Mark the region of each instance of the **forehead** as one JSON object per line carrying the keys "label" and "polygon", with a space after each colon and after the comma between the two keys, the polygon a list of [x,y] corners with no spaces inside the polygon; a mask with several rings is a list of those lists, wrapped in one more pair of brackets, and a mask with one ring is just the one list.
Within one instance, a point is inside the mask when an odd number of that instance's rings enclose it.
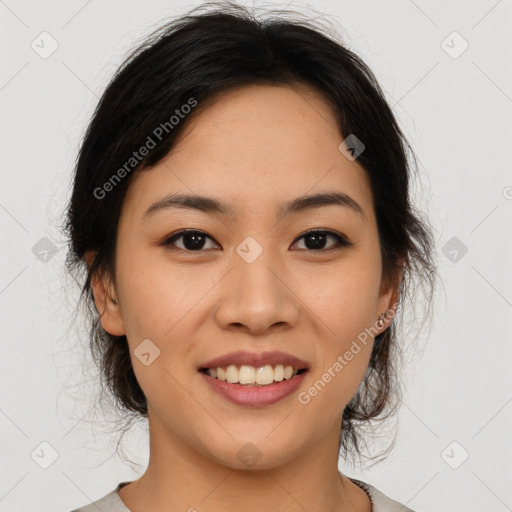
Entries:
{"label": "forehead", "polygon": [[372,207],[370,186],[366,171],[355,161],[350,161],[337,149],[343,138],[339,131],[334,112],[319,92],[301,84],[290,86],[275,86],[261,85],[244,87],[219,95],[203,109],[200,104],[195,114],[189,119],[171,151],[164,160],[152,168],[137,172],[128,191],[127,200],[135,199],[144,206],[172,192],[179,192],[221,197],[227,203],[246,202],[240,206],[249,207],[248,202],[258,203],[260,209],[275,201],[328,190],[344,192],[360,203],[367,215]]}
{"label": "forehead", "polygon": [[[308,86],[301,84],[286,85],[252,85],[238,88],[216,96],[214,100],[206,102],[206,107],[199,106],[194,115],[175,145],[174,152],[180,151],[184,147],[198,151],[197,157],[216,155],[225,163],[231,159],[235,161],[250,160],[256,162],[266,159],[270,170],[274,162],[287,161],[287,162],[300,161],[306,153],[312,156],[324,151],[331,144],[336,148],[339,135],[334,113],[323,97],[315,90]],[[233,153],[233,149],[241,150]]]}

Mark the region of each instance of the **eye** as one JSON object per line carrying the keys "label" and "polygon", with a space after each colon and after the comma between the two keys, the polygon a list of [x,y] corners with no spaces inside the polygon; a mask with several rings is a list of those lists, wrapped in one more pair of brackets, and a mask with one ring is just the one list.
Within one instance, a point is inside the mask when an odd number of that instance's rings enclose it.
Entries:
{"label": "eye", "polygon": [[[307,250],[317,252],[321,252],[336,249],[336,245],[340,248],[354,245],[347,238],[340,234],[333,231],[325,230],[312,230],[300,236],[297,240],[305,240],[306,248],[298,248],[301,250]],[[213,239],[204,232],[198,230],[190,229],[178,232],[163,241],[161,245],[168,246],[173,246],[178,249],[190,252],[197,252],[209,248],[204,246],[208,240],[214,242],[212,249],[219,245]],[[335,241],[334,247],[325,247],[326,241],[330,238]],[[182,246],[180,247],[176,242],[182,238]]]}
{"label": "eye", "polygon": [[[205,244],[206,239],[213,240],[213,239],[201,231],[195,230],[189,229],[191,230],[183,230],[173,235],[165,240],[162,245],[166,246],[175,245],[179,249],[187,251],[199,251],[203,249]],[[178,239],[183,239],[183,247],[178,247],[175,243]]]}
{"label": "eye", "polygon": [[[337,243],[338,247],[348,247],[354,244],[341,234],[327,230],[312,230],[300,236],[297,240],[303,239],[307,241],[305,249],[300,250],[308,250],[316,252],[320,252],[335,249]],[[335,240],[336,244],[332,247],[325,248],[325,243],[329,237]]]}

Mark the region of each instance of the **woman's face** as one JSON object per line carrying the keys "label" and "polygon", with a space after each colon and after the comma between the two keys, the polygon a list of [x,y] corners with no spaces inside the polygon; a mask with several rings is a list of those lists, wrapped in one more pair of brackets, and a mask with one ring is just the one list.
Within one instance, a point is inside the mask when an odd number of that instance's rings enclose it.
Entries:
{"label": "woman's face", "polygon": [[[393,305],[396,288],[381,289],[381,258],[369,179],[357,160],[350,160],[338,149],[342,141],[331,109],[316,92],[304,86],[250,86],[225,94],[193,119],[171,153],[158,166],[135,174],[124,202],[118,229],[115,288],[109,288],[119,305],[109,304],[101,325],[112,334],[126,334],[135,375],[148,401],[149,420],[153,435],[191,449],[210,460],[234,468],[247,468],[247,454],[263,469],[290,462],[327,439],[337,447],[343,410],[360,385],[370,356],[377,317]],[[229,397],[222,393],[201,370],[210,361],[240,350],[256,355],[275,350],[303,360],[307,369],[287,396],[276,398],[291,383],[287,378],[267,389],[227,382]],[[164,200],[174,194],[207,197],[228,207],[230,213],[211,208],[173,206]],[[345,194],[358,205],[303,203],[302,207],[286,211],[286,205],[296,199],[319,194]],[[106,291],[108,282],[96,283],[95,296],[101,307],[101,287]],[[177,235],[184,229],[200,231],[203,236]],[[335,236],[342,235],[353,245],[343,246]],[[241,372],[250,379],[253,374],[250,367]],[[312,229],[322,231],[316,235],[303,235]],[[268,378],[268,369],[255,371]]]}

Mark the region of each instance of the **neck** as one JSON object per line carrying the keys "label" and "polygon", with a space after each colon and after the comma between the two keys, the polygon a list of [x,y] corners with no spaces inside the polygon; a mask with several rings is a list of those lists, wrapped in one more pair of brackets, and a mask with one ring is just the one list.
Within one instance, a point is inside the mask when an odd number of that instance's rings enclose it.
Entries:
{"label": "neck", "polygon": [[260,512],[264,510],[278,510],[282,512],[298,512],[322,510],[353,512],[371,512],[371,504],[365,492],[338,471],[338,448],[339,429],[335,427],[323,438],[292,461],[267,469],[233,469],[199,453],[163,429],[153,425],[150,417],[150,461],[142,477],[121,489],[119,494],[126,506],[132,510],[172,510],[222,512],[238,511],[242,509],[246,512]]}

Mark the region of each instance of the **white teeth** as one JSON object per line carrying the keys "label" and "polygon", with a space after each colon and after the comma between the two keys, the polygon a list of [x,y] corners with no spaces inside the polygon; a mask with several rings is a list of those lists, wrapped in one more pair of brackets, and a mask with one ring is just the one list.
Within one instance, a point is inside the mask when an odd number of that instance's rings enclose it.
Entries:
{"label": "white teeth", "polygon": [[266,366],[258,368],[256,372],[256,383],[262,385],[266,385],[272,383],[274,379],[274,371],[271,365],[266,365]]}
{"label": "white teeth", "polygon": [[284,369],[283,365],[277,365],[274,370],[274,380],[277,381],[282,381],[284,377]]}
{"label": "white teeth", "polygon": [[229,364],[225,370],[221,367],[207,369],[206,373],[212,377],[222,381],[226,381],[230,383],[238,383],[242,385],[268,385],[272,383],[290,379],[298,373],[298,369],[291,366],[277,365],[274,367],[267,365],[258,368],[248,365],[241,365],[239,369],[235,364]]}
{"label": "white teeth", "polygon": [[255,382],[256,380],[256,375],[255,377],[256,372],[254,367],[245,365],[242,365],[238,373],[238,382],[241,384],[250,384]]}
{"label": "white teeth", "polygon": [[227,367],[226,374],[226,381],[230,383],[237,383],[238,381],[238,371],[236,366],[234,365],[230,365]]}

